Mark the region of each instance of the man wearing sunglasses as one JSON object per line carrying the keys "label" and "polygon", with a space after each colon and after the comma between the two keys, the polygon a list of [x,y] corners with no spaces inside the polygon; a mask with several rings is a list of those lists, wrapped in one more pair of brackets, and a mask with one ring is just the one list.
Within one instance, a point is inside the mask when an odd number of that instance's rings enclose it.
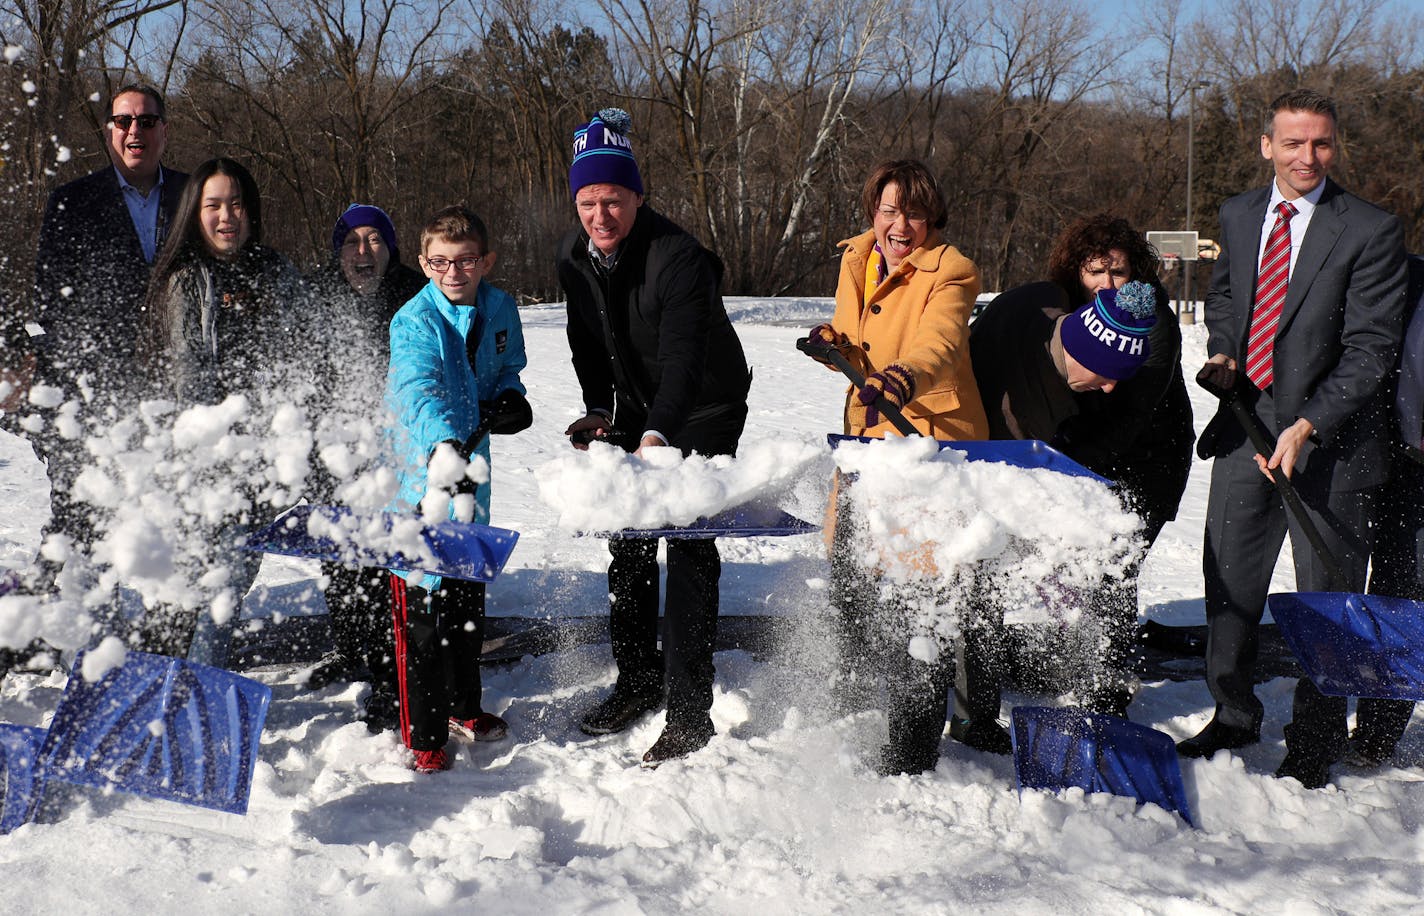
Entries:
{"label": "man wearing sunglasses", "polygon": [[[110,165],[58,188],[49,197],[42,225],[36,261],[35,295],[31,319],[44,333],[27,340],[37,382],[61,389],[65,400],[80,404],[79,422],[98,416],[111,404],[123,409],[141,394],[132,388],[139,375],[135,357],[142,328],[141,309],[151,267],[165,237],[187,176],[161,166],[168,132],[163,97],[152,87],[126,84],[114,96],[102,130]],[[50,475],[52,515],[44,536],[65,535],[86,554],[93,535],[88,510],[71,504],[69,490],[84,462],[83,429],[77,438],[60,433],[60,416],[46,415],[43,429],[30,436]],[[54,569],[44,569],[37,587],[47,591]]]}

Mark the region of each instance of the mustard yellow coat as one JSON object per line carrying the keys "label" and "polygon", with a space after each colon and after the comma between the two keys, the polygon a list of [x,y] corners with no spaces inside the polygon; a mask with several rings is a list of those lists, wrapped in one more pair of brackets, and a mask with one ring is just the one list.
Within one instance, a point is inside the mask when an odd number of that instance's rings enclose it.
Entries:
{"label": "mustard yellow coat", "polygon": [[[867,376],[894,361],[906,367],[915,377],[914,397],[902,412],[921,433],[942,440],[981,440],[989,437],[988,425],[971,366],[968,321],[981,284],[974,264],[932,230],[925,243],[907,256],[866,301],[864,295],[867,260],[876,240],[872,230],[838,244],[844,248],[832,326],[851,340],[850,360]],[[888,419],[871,428],[851,427],[848,411],[844,425],[847,434],[880,437],[894,430]],[[847,390],[847,406],[855,391]]]}

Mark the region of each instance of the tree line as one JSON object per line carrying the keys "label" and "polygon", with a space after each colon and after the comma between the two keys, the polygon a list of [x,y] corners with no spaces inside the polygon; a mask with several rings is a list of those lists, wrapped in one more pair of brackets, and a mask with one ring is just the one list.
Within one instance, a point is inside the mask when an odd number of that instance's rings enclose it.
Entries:
{"label": "tree line", "polygon": [[[1070,220],[1106,209],[1144,229],[1186,229],[1188,135],[1192,136],[1192,229],[1214,238],[1219,203],[1268,179],[1258,142],[1265,103],[1286,89],[1305,84],[1332,94],[1340,105],[1343,152],[1335,177],[1403,218],[1411,251],[1424,248],[1424,59],[1417,41],[1422,22],[1401,0],[1202,0],[1149,0],[1132,18],[1075,0],[700,0],[592,0],[574,7],[554,0],[0,0],[0,106],[0,197],[10,218],[0,241],[0,289],[10,302],[27,295],[43,201],[53,187],[106,163],[100,128],[112,90],[130,81],[150,82],[168,95],[171,164],[182,169],[219,154],[248,164],[264,190],[266,240],[306,268],[325,258],[331,225],[349,202],[376,203],[391,212],[412,263],[421,222],[439,206],[463,201],[487,218],[500,256],[497,283],[529,301],[560,298],[551,258],[556,239],[575,222],[566,180],[573,129],[600,108],[616,104],[632,114],[632,137],[651,203],[722,255],[729,295],[828,295],[834,290],[838,241],[863,229],[859,185],[875,161],[904,155],[925,159],[939,173],[950,204],[946,238],[977,262],[987,291],[1042,278],[1052,237]],[[1199,264],[1195,290],[1204,290],[1209,267]]]}

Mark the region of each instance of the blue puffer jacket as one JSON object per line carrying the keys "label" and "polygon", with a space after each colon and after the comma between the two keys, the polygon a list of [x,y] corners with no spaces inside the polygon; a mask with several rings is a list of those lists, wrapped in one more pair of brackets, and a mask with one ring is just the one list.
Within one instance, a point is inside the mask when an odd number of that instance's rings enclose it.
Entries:
{"label": "blue puffer jacket", "polygon": [[[518,376],[527,363],[521,322],[512,296],[481,281],[475,306],[459,306],[451,303],[433,282],[427,283],[393,318],[390,325],[391,358],[386,398],[397,425],[393,432],[400,461],[397,512],[414,510],[426,490],[426,464],[436,445],[445,440],[466,441],[480,421],[479,400],[489,401],[505,390],[527,391]],[[488,523],[490,488],[488,483],[478,486],[475,522]],[[468,339],[478,341],[473,369],[467,354]],[[486,436],[474,453],[489,459],[489,440]]]}

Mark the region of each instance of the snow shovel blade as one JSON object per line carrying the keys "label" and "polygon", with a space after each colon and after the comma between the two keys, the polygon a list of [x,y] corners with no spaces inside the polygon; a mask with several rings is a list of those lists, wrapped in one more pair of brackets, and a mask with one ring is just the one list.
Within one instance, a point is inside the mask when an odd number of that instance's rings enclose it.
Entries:
{"label": "snow shovel blade", "polygon": [[1327,695],[1406,700],[1424,700],[1424,602],[1386,596],[1328,592],[1271,594],[1267,604],[1283,638],[1316,686]]}
{"label": "snow shovel blade", "polygon": [[129,651],[124,662],[92,684],[81,676],[84,653],[79,655],[46,737],[42,754],[47,779],[183,803],[245,815],[252,777],[271,692],[269,687],[233,673],[168,657]]}
{"label": "snow shovel blade", "polygon": [[596,536],[611,539],[650,538],[707,539],[719,537],[778,537],[810,533],[820,530],[818,526],[800,519],[773,506],[752,503],[729,509],[710,517],[700,518],[687,526],[669,526],[641,529],[626,529],[610,532],[597,532]]}
{"label": "snow shovel blade", "polygon": [[1122,718],[1071,707],[1016,707],[1012,713],[1012,744],[1018,788],[1055,790],[1076,787],[1088,793],[1103,792],[1123,796],[1179,813],[1185,822],[1196,827],[1187,799],[1175,745],[1168,735]]}
{"label": "snow shovel blade", "polygon": [[[1041,440],[938,441],[940,450],[950,449],[963,453],[968,461],[996,462],[1029,469],[1044,469],[1070,476],[1088,478],[1112,487],[1113,482],[1091,471]],[[873,438],[833,434],[826,436],[833,450],[843,441],[868,442],[881,441]]]}
{"label": "snow shovel blade", "polygon": [[30,821],[34,816],[43,793],[44,773],[40,764],[41,750],[46,734],[44,729],[0,723],[0,836]]}
{"label": "snow shovel blade", "polygon": [[337,562],[346,566],[414,570],[463,580],[492,582],[504,568],[518,540],[518,532],[479,524],[447,521],[425,526],[417,515],[382,512],[357,513],[345,507],[299,506],[250,536],[244,550]]}

